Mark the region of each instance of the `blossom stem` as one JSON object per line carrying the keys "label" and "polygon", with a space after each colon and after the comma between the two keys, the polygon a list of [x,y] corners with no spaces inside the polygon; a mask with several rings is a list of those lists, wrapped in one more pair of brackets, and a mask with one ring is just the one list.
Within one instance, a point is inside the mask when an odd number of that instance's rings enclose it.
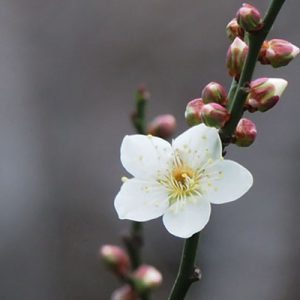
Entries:
{"label": "blossom stem", "polygon": [[[132,268],[136,270],[141,263],[141,248],[143,244],[143,228],[142,223],[133,221],[131,225],[130,235],[124,237],[124,242],[127,248],[127,251],[131,261]],[[146,126],[145,113],[147,101],[147,97],[148,93],[143,86],[136,93],[136,107],[135,111],[132,116],[132,122],[135,129],[137,133],[142,134],[146,134]]]}
{"label": "blossom stem", "polygon": [[229,102],[231,102],[234,96],[238,85],[238,81],[234,78],[233,78],[228,94],[228,98]]}
{"label": "blossom stem", "polygon": [[186,239],[181,259],[179,270],[175,282],[168,300],[180,300],[184,298],[191,284],[196,281],[200,279],[199,273],[200,275],[199,269],[194,266],[198,243],[200,233],[198,232],[191,237]]}
{"label": "blossom stem", "polygon": [[[263,22],[264,26],[260,31],[249,33],[249,52],[238,83],[233,80],[229,94],[229,110],[231,114],[231,119],[220,132],[223,143],[223,147],[227,145],[227,142],[231,137],[236,127],[244,112],[244,105],[248,93],[247,91],[247,87],[251,80],[261,47],[275,20],[285,0],[273,0],[270,5]],[[199,237],[199,233],[197,233],[185,241],[184,248],[177,277],[168,300],[183,300],[190,286],[195,281],[200,279],[195,276],[195,267],[194,265],[197,252],[197,248]]]}
{"label": "blossom stem", "polygon": [[233,134],[236,127],[243,114],[244,110],[244,106],[248,93],[247,88],[252,78],[252,77],[260,50],[262,45],[274,22],[285,0],[273,0],[271,3],[263,21],[264,26],[261,30],[254,32],[248,34],[249,44],[249,50],[248,55],[243,68],[240,79],[237,86],[235,94],[233,98],[229,104],[229,111],[231,114],[231,118],[230,120],[221,131],[221,138],[229,138]]}

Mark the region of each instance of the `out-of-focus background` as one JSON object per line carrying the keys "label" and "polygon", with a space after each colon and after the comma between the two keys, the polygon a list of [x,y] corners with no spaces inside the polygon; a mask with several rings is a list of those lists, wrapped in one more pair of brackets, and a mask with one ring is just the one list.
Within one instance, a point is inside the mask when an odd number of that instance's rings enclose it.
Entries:
{"label": "out-of-focus background", "polygon": [[[199,96],[202,89],[209,81],[218,81],[228,87],[230,80],[223,62],[229,43],[223,29],[243,2],[235,0],[222,1],[200,0],[154,0],[150,1],[132,0],[54,0],[50,1],[30,0],[2,0],[0,4],[0,213],[0,298],[4,300],[34,299],[51,300],[83,300],[109,299],[111,292],[120,285],[111,274],[105,271],[98,259],[98,247],[104,243],[119,243],[119,234],[130,226],[128,222],[118,220],[113,207],[113,200],[121,184],[120,177],[125,174],[119,161],[119,148],[123,135],[134,132],[129,121],[129,114],[133,108],[133,92],[139,83],[146,82],[153,93],[148,112],[149,119],[160,113],[173,113],[178,119],[178,133],[187,128],[183,115],[187,101]],[[254,175],[255,183],[250,192],[236,203],[213,207],[211,221],[202,233],[198,261],[203,272],[203,280],[192,288],[188,299],[275,300],[296,300],[300,298],[300,249],[299,234],[300,104],[299,94],[300,76],[300,58],[285,68],[275,69],[258,66],[256,76],[284,77],[289,81],[289,86],[281,102],[269,112],[252,115],[258,126],[257,142],[247,150],[230,147],[228,156],[246,166]],[[183,241],[168,234],[160,220],[145,223],[146,245],[144,252],[145,261],[160,268],[165,278],[164,286],[156,292],[154,299],[165,299],[175,276]],[[269,37],[287,39],[300,46],[299,21],[300,1],[291,0],[286,2]],[[264,11],[270,0],[257,0],[251,2]]]}

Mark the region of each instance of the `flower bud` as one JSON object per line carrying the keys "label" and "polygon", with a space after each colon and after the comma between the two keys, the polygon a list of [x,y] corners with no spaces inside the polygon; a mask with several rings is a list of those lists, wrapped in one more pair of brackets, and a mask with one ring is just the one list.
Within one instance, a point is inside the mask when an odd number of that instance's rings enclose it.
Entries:
{"label": "flower bud", "polygon": [[155,118],[149,125],[148,129],[148,133],[154,136],[157,136],[165,139],[170,137],[173,134],[176,127],[176,120],[174,116],[169,114],[164,114],[166,115],[160,115]]}
{"label": "flower bud", "polygon": [[111,245],[103,245],[100,250],[100,254],[103,260],[108,267],[117,274],[122,276],[128,273],[130,264],[130,261],[128,256],[125,251],[121,248],[117,246]]}
{"label": "flower bud", "polygon": [[139,86],[138,87],[136,91],[136,97],[137,101],[146,101],[150,100],[150,93],[147,87],[145,86],[147,85],[142,84]]}
{"label": "flower bud", "polygon": [[286,80],[278,78],[260,78],[255,80],[250,83],[250,91],[245,104],[246,108],[251,112],[258,111],[264,112],[268,110],[274,106],[278,102],[288,83]]}
{"label": "flower bud", "polygon": [[262,47],[260,53],[259,59],[262,64],[269,64],[273,66],[275,68],[287,65],[291,60],[292,60],[299,54],[300,50],[298,47],[287,41],[282,39],[272,39],[272,40],[264,42]]}
{"label": "flower bud", "polygon": [[190,126],[193,126],[202,123],[201,114],[202,107],[204,106],[204,103],[202,99],[201,98],[197,98],[197,99],[192,100],[187,104],[185,112],[185,118],[187,122]]}
{"label": "flower bud", "polygon": [[126,285],[114,291],[112,295],[111,300],[138,300],[138,297],[131,287],[128,285]]}
{"label": "flower bud", "polygon": [[155,288],[159,286],[162,282],[162,276],[160,272],[155,268],[153,266],[147,265],[142,265],[133,273],[132,278],[135,288],[139,293],[143,293]]}
{"label": "flower bud", "polygon": [[245,61],[248,53],[248,48],[247,44],[237,37],[230,46],[227,52],[226,64],[229,72],[229,75],[238,79],[240,75]]}
{"label": "flower bud", "polygon": [[243,5],[238,11],[236,16],[238,24],[247,32],[251,32],[260,30],[263,26],[261,15],[258,9],[251,5],[244,3]]}
{"label": "flower bud", "polygon": [[255,140],[257,133],[256,127],[255,123],[248,119],[244,118],[242,118],[239,122],[236,128],[235,133],[235,144],[241,147],[247,147],[251,145]]}
{"label": "flower bud", "polygon": [[226,33],[229,39],[232,41],[237,37],[238,37],[243,40],[244,36],[244,30],[238,23],[236,18],[234,18],[227,24],[226,29]]}
{"label": "flower bud", "polygon": [[214,82],[211,82],[207,85],[206,85],[202,91],[202,97],[203,101],[205,104],[214,102],[217,103],[222,104],[220,105],[226,106],[227,102],[227,94],[224,87],[218,83]]}
{"label": "flower bud", "polygon": [[230,119],[230,115],[227,109],[217,103],[210,103],[204,105],[201,112],[201,116],[204,123],[206,125],[210,127],[220,128],[224,126],[226,122]]}

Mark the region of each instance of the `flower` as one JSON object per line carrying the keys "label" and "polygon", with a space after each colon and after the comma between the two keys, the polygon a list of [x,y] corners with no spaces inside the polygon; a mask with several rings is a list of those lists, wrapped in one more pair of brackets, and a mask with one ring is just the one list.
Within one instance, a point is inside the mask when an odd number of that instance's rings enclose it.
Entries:
{"label": "flower", "polygon": [[125,180],[115,199],[115,208],[120,219],[126,219],[143,222],[163,216],[163,222],[166,228],[171,234],[183,238],[187,238],[203,229],[209,220],[211,211],[211,203],[218,204],[234,201],[246,193],[253,183],[252,175],[247,169],[235,162],[222,159],[222,146],[217,130],[201,124],[189,129],[176,138],[171,144],[160,138],[151,136],[137,135],[125,136],[121,146],[121,160],[124,167],[134,178]]}

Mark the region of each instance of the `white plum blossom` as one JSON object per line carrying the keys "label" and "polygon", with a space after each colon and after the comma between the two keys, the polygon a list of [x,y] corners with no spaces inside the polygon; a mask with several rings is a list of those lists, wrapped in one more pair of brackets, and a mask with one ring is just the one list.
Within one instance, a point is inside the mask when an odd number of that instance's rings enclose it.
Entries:
{"label": "white plum blossom", "polygon": [[125,169],[134,177],[125,180],[115,199],[115,208],[120,219],[127,219],[142,222],[163,216],[163,222],[166,228],[171,234],[183,238],[187,238],[203,229],[209,220],[211,211],[211,203],[220,204],[236,200],[246,193],[252,185],[253,181],[251,173],[241,165],[231,160],[224,160],[222,156],[222,145],[217,130],[201,124],[189,129],[176,138],[171,144],[159,137],[140,135],[129,135],[124,138],[121,147],[121,161]]}

